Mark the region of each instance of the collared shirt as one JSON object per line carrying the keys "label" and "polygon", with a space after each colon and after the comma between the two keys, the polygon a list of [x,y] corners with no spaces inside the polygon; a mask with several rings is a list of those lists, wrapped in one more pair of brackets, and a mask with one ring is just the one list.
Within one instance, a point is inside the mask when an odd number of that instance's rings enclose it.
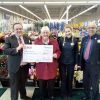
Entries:
{"label": "collared shirt", "polygon": [[25,45],[24,41],[23,36],[18,36],[16,33],[15,35],[17,38],[19,44],[20,44],[19,37],[21,40],[23,45],[24,43]]}

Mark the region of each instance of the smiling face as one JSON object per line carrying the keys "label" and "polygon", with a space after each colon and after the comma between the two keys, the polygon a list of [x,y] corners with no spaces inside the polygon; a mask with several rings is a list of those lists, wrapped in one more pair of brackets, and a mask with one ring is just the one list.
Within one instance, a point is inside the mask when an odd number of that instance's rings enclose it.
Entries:
{"label": "smiling face", "polygon": [[22,36],[23,34],[23,28],[21,24],[19,23],[18,23],[13,26],[14,34],[15,32],[18,36]]}
{"label": "smiling face", "polygon": [[96,28],[97,28],[96,24],[93,22],[89,23],[89,24],[87,28],[87,30],[89,34],[89,36],[93,36],[96,32]]}
{"label": "smiling face", "polygon": [[49,32],[48,30],[44,30],[41,35],[42,35],[43,38],[48,38],[50,33]]}
{"label": "smiling face", "polygon": [[70,27],[66,27],[65,30],[65,37],[66,37],[70,38],[72,35],[72,29]]}
{"label": "smiling face", "polygon": [[50,35],[50,31],[48,27],[47,26],[43,26],[45,27],[42,27],[41,31],[41,35],[44,40],[48,40]]}

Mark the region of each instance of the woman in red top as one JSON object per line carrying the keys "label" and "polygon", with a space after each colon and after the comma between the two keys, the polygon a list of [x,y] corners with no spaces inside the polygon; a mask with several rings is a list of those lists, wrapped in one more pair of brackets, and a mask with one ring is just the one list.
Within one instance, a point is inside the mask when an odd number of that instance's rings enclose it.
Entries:
{"label": "woman in red top", "polygon": [[36,74],[39,81],[39,85],[41,100],[45,100],[46,92],[46,87],[48,91],[48,95],[50,99],[50,100],[54,100],[53,90],[54,88],[54,82],[56,77],[57,71],[57,67],[58,65],[57,60],[60,56],[60,51],[57,40],[55,39],[50,39],[50,31],[48,27],[47,26],[43,26],[45,27],[42,27],[41,31],[41,35],[35,42],[35,44],[42,45],[53,45],[53,62],[40,62],[36,63]]}

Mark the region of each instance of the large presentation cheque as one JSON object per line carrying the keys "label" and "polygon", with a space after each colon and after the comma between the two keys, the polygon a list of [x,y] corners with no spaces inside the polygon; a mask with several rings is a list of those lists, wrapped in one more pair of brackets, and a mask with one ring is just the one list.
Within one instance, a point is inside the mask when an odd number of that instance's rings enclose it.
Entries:
{"label": "large presentation cheque", "polygon": [[53,60],[53,45],[25,45],[24,49],[23,50],[23,60],[21,61],[26,62],[52,62]]}

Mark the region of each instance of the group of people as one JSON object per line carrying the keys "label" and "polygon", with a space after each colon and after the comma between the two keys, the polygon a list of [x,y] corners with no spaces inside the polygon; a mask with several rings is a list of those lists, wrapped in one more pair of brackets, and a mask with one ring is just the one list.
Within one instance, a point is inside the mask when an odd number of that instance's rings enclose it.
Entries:
{"label": "group of people", "polygon": [[[96,24],[92,22],[88,25],[87,29],[89,33],[88,36],[84,37],[82,40],[81,48],[80,53],[80,59],[79,61],[78,55],[79,51],[78,46],[78,40],[74,37],[73,32],[73,28],[68,25],[66,25],[64,30],[65,34],[65,37],[61,37],[57,39],[50,38],[50,31],[49,27],[45,26],[42,27],[40,36],[34,41],[34,45],[53,45],[53,61],[51,62],[32,62],[35,63],[36,76],[39,82],[40,100],[45,100],[45,99],[48,94],[49,99],[52,100],[56,100],[54,94],[54,84],[57,73],[57,68],[59,65],[59,70],[61,81],[61,88],[60,86],[61,92],[61,97],[65,100],[71,100],[72,92],[72,84],[73,80],[74,68],[80,66],[82,69],[84,73],[83,77],[83,84],[85,96],[80,99],[83,100],[99,100],[99,86],[100,66],[100,35],[96,34],[96,28],[97,28]],[[20,98],[26,100],[31,100],[31,98],[27,96],[26,90],[25,88],[25,84],[27,80],[28,74],[28,70],[30,65],[31,64],[26,62],[22,62],[23,53],[23,49],[25,44],[32,44],[32,42],[28,36],[24,36],[23,33],[23,27],[21,23],[15,23],[13,26],[14,34],[6,38],[5,41],[4,53],[9,56],[8,57],[8,70],[10,78],[11,96],[11,100],[18,100],[18,93],[20,93]]]}

